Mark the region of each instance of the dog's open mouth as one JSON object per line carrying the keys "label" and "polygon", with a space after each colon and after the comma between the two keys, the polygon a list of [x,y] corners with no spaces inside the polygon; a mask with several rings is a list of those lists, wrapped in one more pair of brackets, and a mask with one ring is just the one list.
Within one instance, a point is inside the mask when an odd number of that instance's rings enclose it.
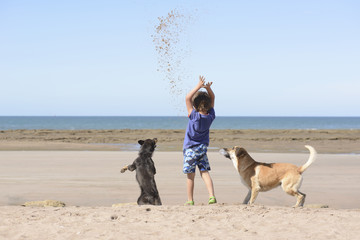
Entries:
{"label": "dog's open mouth", "polygon": [[224,149],[220,149],[219,153],[227,158],[231,159],[230,158],[230,156],[228,152],[226,152],[228,151]]}

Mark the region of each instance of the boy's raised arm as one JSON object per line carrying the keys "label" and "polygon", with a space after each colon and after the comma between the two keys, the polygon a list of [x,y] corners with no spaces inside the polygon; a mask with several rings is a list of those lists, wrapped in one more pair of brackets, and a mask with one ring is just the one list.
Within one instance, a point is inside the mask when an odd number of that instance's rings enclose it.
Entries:
{"label": "boy's raised arm", "polygon": [[208,82],[205,86],[205,88],[207,91],[210,97],[211,101],[211,107],[214,108],[215,99],[215,95],[211,88],[211,86],[213,82]]}
{"label": "boy's raised arm", "polygon": [[194,95],[200,88],[205,87],[205,78],[203,76],[199,76],[199,81],[197,85],[187,94],[185,99],[188,115],[190,115],[193,109],[192,97],[194,96]]}

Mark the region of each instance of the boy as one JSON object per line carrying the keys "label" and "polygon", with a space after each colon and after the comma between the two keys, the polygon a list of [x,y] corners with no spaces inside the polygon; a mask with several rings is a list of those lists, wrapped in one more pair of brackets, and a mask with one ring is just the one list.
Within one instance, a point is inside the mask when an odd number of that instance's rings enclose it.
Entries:
{"label": "boy", "polygon": [[[189,118],[188,125],[186,131],[183,148],[184,160],[183,172],[187,175],[187,190],[188,200],[184,205],[194,205],[193,197],[195,172],[196,166],[199,168],[201,176],[205,183],[209,194],[209,204],[217,203],[214,193],[214,189],[212,180],[208,171],[210,171],[210,167],[207,155],[207,148],[209,144],[209,129],[215,117],[214,104],[215,96],[211,88],[212,82],[205,83],[205,78],[200,75],[198,84],[186,95],[186,106]],[[202,88],[205,88],[208,92],[198,91]]]}

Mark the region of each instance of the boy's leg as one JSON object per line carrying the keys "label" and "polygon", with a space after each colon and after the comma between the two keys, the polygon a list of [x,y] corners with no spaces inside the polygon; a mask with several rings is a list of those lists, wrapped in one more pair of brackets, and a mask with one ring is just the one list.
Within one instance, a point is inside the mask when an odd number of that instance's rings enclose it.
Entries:
{"label": "boy's leg", "polygon": [[201,176],[204,181],[209,194],[209,198],[213,197],[215,196],[214,191],[213,182],[211,178],[210,173],[207,171],[200,171]]}
{"label": "boy's leg", "polygon": [[188,201],[193,201],[194,184],[195,173],[187,173],[187,189]]}
{"label": "boy's leg", "polygon": [[215,197],[214,191],[213,182],[210,175],[209,171],[211,170],[208,158],[206,153],[207,151],[207,147],[205,146],[204,145],[202,150],[204,154],[198,161],[198,165],[200,172],[201,176],[204,181],[209,194],[209,198],[211,198]]}

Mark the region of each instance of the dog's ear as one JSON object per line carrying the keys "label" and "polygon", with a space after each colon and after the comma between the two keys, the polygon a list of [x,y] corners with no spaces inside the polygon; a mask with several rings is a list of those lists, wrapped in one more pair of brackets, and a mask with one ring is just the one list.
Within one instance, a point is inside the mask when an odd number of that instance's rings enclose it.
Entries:
{"label": "dog's ear", "polygon": [[140,140],[137,142],[141,145],[143,145],[145,141],[144,140]]}
{"label": "dog's ear", "polygon": [[157,139],[157,138],[154,138],[153,140],[156,144],[158,140]]}
{"label": "dog's ear", "polygon": [[239,148],[237,147],[235,151],[235,153],[238,158],[243,157],[247,154],[246,150],[243,148]]}

